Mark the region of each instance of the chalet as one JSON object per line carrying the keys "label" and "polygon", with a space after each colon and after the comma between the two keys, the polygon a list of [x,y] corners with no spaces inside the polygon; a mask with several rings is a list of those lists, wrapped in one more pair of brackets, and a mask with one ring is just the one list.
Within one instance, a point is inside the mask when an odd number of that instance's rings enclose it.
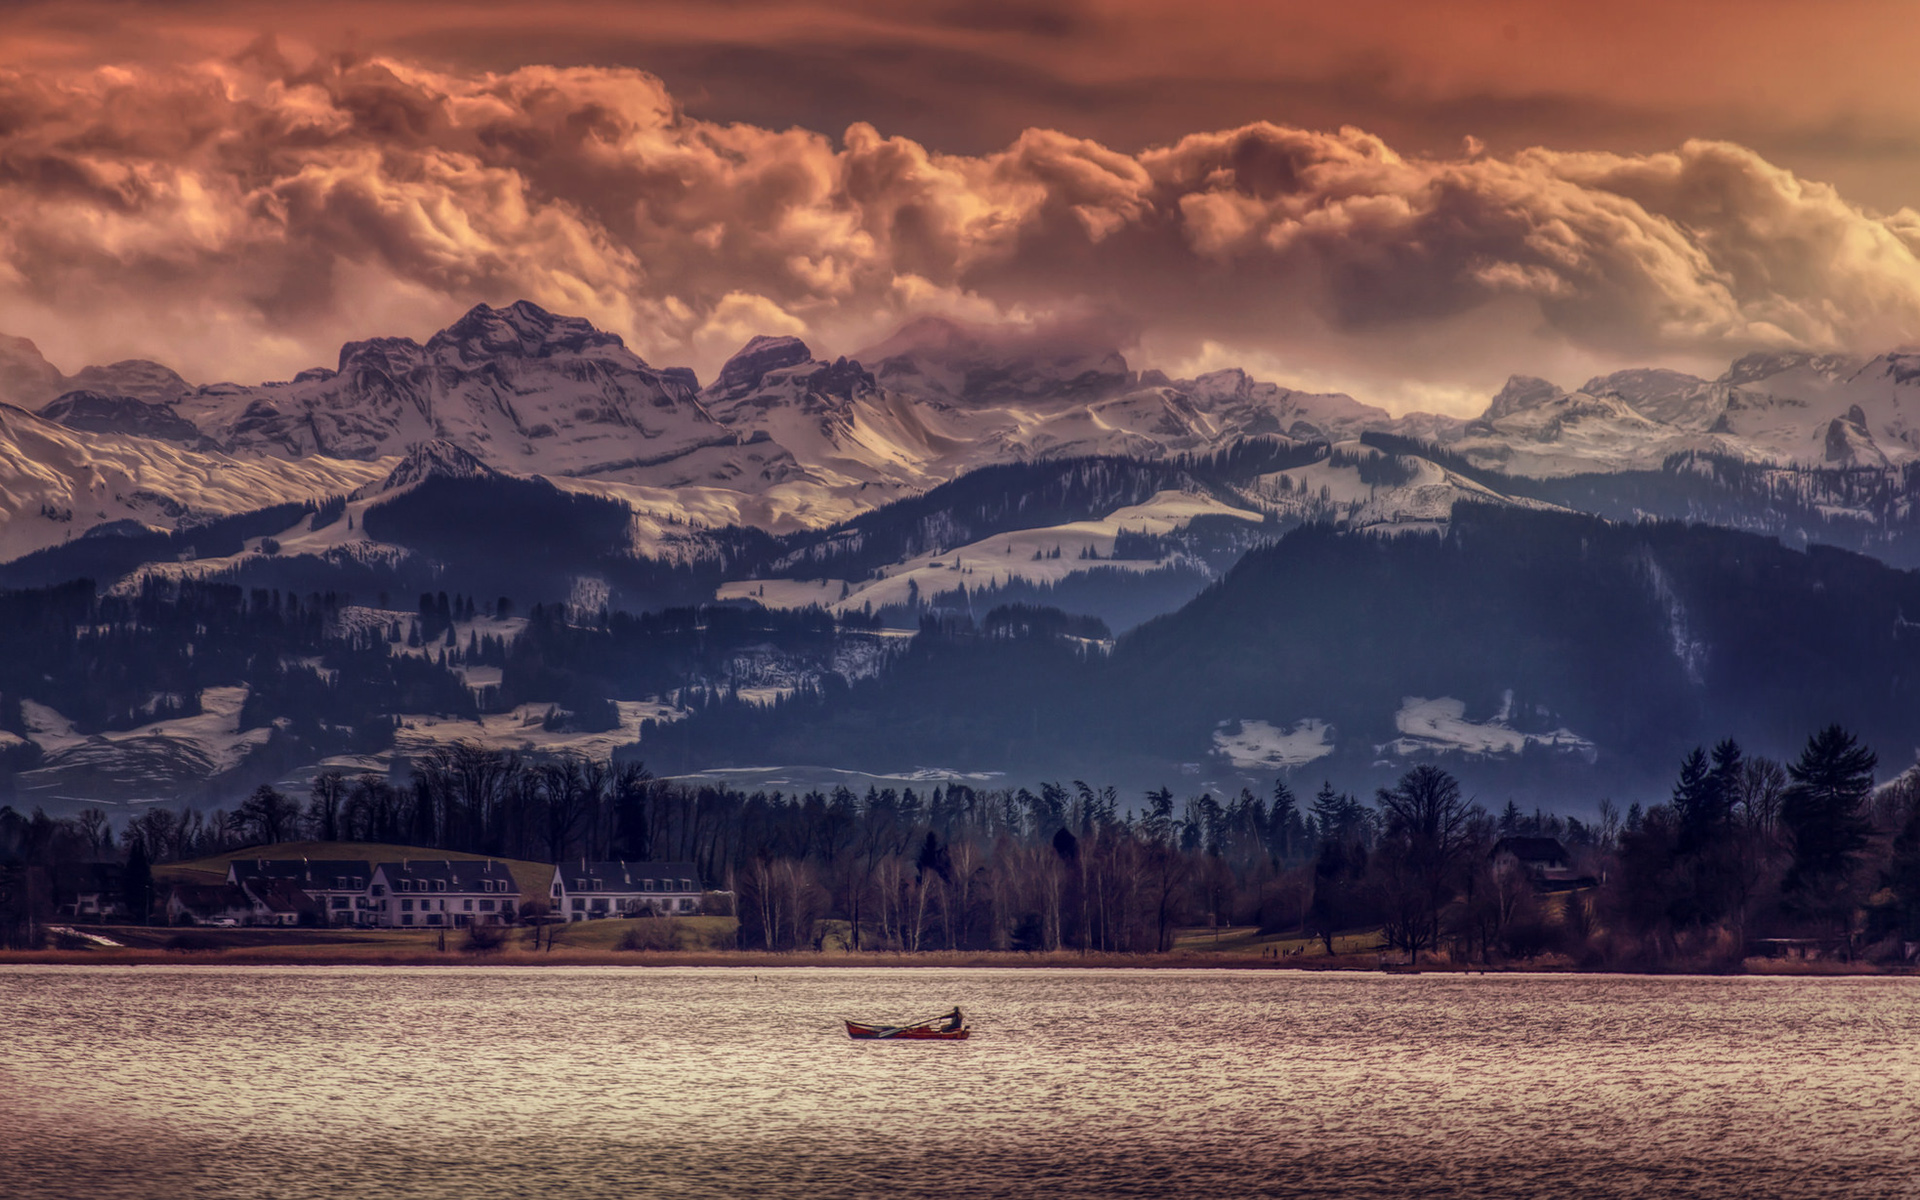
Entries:
{"label": "chalet", "polygon": [[291,880],[313,901],[321,915],[322,923],[338,926],[375,924],[369,889],[373,871],[368,860],[253,859],[231,860],[227,878],[229,884],[245,887],[251,882],[267,879]]}
{"label": "chalet", "polygon": [[553,913],[572,922],[616,916],[665,915],[689,915],[698,912],[701,892],[698,874],[691,862],[667,862],[581,861],[558,864],[551,892]]}
{"label": "chalet", "polygon": [[368,898],[373,925],[384,928],[455,927],[511,923],[516,917],[520,897],[518,885],[505,865],[494,860],[456,860],[412,858],[375,865],[369,880]]}
{"label": "chalet", "polygon": [[1513,835],[1500,838],[1489,853],[1496,873],[1517,873],[1529,879],[1535,890],[1542,892],[1561,892],[1596,886],[1596,879],[1574,873],[1566,848],[1554,837]]}

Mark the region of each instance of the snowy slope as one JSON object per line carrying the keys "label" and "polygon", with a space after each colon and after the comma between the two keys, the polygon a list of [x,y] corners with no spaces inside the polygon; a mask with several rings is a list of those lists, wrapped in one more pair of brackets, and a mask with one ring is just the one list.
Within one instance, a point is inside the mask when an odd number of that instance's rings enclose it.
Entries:
{"label": "snowy slope", "polygon": [[391,463],[343,461],[318,457],[294,461],[197,452],[168,441],[117,434],[78,433],[17,408],[0,404],[0,562],[61,543],[109,522],[131,521],[147,527],[171,529],[194,520],[249,511],[280,503],[313,500],[345,493],[385,475]]}

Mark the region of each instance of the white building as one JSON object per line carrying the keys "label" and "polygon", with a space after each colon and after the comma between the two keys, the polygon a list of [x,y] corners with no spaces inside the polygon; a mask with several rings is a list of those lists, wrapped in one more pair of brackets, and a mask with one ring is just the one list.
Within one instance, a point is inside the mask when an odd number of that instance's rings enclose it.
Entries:
{"label": "white building", "polygon": [[519,888],[507,866],[494,860],[458,860],[411,858],[395,862],[383,862],[374,867],[367,894],[372,925],[383,928],[453,927],[510,923],[518,912]]}
{"label": "white building", "polygon": [[553,914],[572,922],[618,916],[665,915],[690,915],[698,912],[701,892],[698,875],[691,862],[636,862],[614,861],[592,862],[584,859],[558,864],[551,892]]}
{"label": "white building", "polygon": [[263,879],[289,879],[310,897],[321,910],[323,922],[329,925],[374,925],[369,896],[369,887],[373,871],[368,860],[232,859],[226,882],[242,888]]}

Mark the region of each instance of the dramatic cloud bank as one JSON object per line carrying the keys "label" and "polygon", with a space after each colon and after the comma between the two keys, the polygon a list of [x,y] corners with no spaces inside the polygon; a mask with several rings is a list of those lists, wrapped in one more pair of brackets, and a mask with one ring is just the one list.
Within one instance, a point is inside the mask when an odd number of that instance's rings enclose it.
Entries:
{"label": "dramatic cloud bank", "polygon": [[449,73],[390,58],[294,69],[266,51],[235,62],[0,76],[0,329],[33,337],[66,366],[139,353],[199,378],[280,376],[329,359],[341,340],[389,331],[423,335],[472,303],[526,297],[615,329],[649,360],[711,369],[753,332],[804,334],[824,349],[851,351],[920,312],[1026,324],[1104,322],[1169,365],[1235,353],[1357,386],[1406,378],[1436,394],[1493,387],[1508,370],[1651,362],[1716,362],[1753,348],[1877,349],[1920,337],[1920,212],[1876,216],[1734,144],[1696,141],[1650,156],[1530,150],[1506,157],[1407,158],[1365,131],[1313,132],[1267,124],[1191,135],[1136,155],[1038,128],[991,155],[949,156],[857,123],[840,136],[689,119],[655,78],[632,70],[525,68],[505,74]]}

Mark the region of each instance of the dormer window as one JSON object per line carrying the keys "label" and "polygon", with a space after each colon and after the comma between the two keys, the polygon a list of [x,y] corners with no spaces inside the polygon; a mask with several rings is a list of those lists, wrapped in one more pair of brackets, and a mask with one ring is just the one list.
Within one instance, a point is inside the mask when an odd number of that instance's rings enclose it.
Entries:
{"label": "dormer window", "polygon": [[642,890],[646,892],[651,892],[655,890],[655,881],[651,879],[644,879],[642,885]]}
{"label": "dormer window", "polygon": [[575,884],[575,889],[582,891],[587,890],[587,880],[583,878],[577,878]]}
{"label": "dormer window", "polygon": [[413,881],[406,879],[398,880],[398,889],[402,891],[409,891],[413,890]]}
{"label": "dormer window", "polygon": [[694,890],[692,881],[687,879],[681,879],[681,891],[690,891]]}
{"label": "dormer window", "polygon": [[596,878],[591,880],[593,890],[599,891],[600,890],[604,890],[602,879]]}
{"label": "dormer window", "polygon": [[435,891],[443,892],[447,890],[447,885],[445,880],[435,880],[433,886]]}

